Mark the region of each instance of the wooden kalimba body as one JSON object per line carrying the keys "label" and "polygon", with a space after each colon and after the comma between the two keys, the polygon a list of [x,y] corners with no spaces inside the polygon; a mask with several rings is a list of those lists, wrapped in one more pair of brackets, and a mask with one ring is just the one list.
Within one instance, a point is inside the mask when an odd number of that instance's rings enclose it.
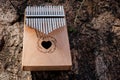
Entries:
{"label": "wooden kalimba body", "polygon": [[22,64],[23,71],[24,70],[34,71],[49,70],[70,70],[72,65],[71,58],[69,43],[67,31],[67,26],[65,20],[65,16],[63,6],[39,6],[31,7],[33,6],[28,6],[25,11],[25,17],[24,30],[23,47]]}

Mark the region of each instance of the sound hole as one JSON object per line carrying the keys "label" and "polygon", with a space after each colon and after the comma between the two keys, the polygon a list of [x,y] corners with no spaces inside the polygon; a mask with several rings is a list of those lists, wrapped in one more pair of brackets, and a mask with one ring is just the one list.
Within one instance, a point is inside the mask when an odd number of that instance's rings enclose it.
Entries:
{"label": "sound hole", "polygon": [[52,45],[51,41],[42,41],[41,45],[46,49],[49,49]]}

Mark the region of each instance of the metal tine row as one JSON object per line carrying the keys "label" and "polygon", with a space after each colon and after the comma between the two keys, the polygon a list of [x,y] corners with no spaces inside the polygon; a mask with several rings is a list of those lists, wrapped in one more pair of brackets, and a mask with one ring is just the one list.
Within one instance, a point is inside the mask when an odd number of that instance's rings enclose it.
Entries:
{"label": "metal tine row", "polygon": [[59,15],[57,16],[62,15],[64,16],[64,11],[63,6],[31,6],[33,7],[29,6],[26,8],[26,15],[29,16],[29,15],[33,16],[31,15],[36,16],[34,15],[38,16],[42,15],[40,16],[45,15]]}
{"label": "metal tine row", "polygon": [[31,27],[32,28],[39,30],[39,31],[44,33],[47,34],[48,34],[54,30],[64,26],[66,25],[65,18],[26,18],[26,25]]}

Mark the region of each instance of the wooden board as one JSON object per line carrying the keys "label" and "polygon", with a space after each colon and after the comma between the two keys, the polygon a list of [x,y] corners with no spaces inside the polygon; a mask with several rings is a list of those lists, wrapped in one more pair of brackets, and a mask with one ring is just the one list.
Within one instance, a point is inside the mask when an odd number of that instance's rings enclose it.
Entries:
{"label": "wooden board", "polygon": [[69,42],[68,37],[67,30],[66,26],[63,27],[59,29],[55,30],[51,33],[48,35],[51,36],[56,40],[55,46],[52,46],[56,48],[55,49],[54,51],[49,53],[50,52],[43,53],[45,52],[40,51],[39,47],[38,46],[38,36],[37,38],[35,30],[29,27],[24,26],[24,30],[23,47],[22,64],[23,71],[24,70],[34,71],[49,70],[70,70],[72,65],[70,50],[69,46]]}

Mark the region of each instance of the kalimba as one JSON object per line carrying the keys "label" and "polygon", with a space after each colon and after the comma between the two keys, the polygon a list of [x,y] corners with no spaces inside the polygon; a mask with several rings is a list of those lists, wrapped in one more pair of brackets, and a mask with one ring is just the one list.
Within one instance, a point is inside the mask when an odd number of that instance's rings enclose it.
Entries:
{"label": "kalimba", "polygon": [[70,50],[69,42],[68,38],[67,27],[66,23],[64,10],[63,6],[27,6],[25,10],[24,28],[23,48],[22,61],[22,66],[23,70],[35,71],[48,70],[70,70],[72,65]]}

